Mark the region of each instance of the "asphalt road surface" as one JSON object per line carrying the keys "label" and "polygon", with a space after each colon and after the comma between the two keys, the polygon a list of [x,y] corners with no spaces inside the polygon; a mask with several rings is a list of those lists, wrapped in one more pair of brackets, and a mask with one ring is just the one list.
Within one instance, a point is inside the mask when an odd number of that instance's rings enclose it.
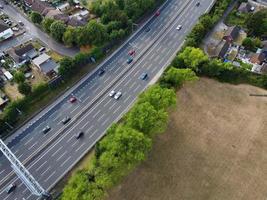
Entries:
{"label": "asphalt road surface", "polygon": [[19,11],[11,5],[5,5],[3,1],[1,0],[0,0],[0,4],[4,6],[5,7],[1,10],[9,16],[14,20],[18,22],[18,21],[22,21],[24,24],[24,28],[26,29],[26,33],[24,35],[14,39],[14,41],[5,41],[4,44],[1,44],[1,47],[6,46],[4,45],[11,46],[5,43],[12,42],[10,43],[14,46],[13,44],[18,45],[24,42],[27,42],[22,39],[26,37],[29,38],[34,39],[36,38],[40,40],[45,44],[51,49],[63,55],[68,56],[74,56],[80,50],[77,48],[68,48],[64,46],[64,45],[57,42],[48,35],[41,30],[32,23]]}
{"label": "asphalt road surface", "polygon": [[[197,0],[169,0],[162,9],[159,17],[153,16],[136,34],[111,56],[98,67],[106,70],[104,74],[99,78],[97,69],[78,83],[78,84],[32,120],[13,135],[5,141],[14,153],[46,190],[51,189],[80,159],[85,153],[89,151],[98,140],[104,135],[105,131],[112,123],[117,121],[129,108],[136,99],[139,93],[143,91],[163,70],[171,61],[187,35],[200,16],[210,8],[214,0],[202,0],[200,7],[195,7]],[[36,196],[31,195],[29,191],[13,173],[7,160],[1,155],[0,174],[0,199],[6,200],[37,199]],[[13,193],[7,195],[4,190],[6,186],[14,182],[18,185],[16,189]],[[122,97],[118,100],[109,97],[108,95],[111,90],[122,91]],[[127,65],[128,52],[135,48],[136,54],[132,63]],[[78,140],[73,136],[80,130],[84,131],[84,137]],[[66,115],[72,118],[68,124],[64,125],[60,122]],[[140,80],[139,77],[143,72],[147,72],[149,77],[147,81]],[[47,124],[52,128],[45,136],[41,131]],[[67,101],[73,95],[79,100],[72,104]],[[178,31],[176,27],[182,24],[182,29]],[[146,30],[149,26],[150,30]]]}

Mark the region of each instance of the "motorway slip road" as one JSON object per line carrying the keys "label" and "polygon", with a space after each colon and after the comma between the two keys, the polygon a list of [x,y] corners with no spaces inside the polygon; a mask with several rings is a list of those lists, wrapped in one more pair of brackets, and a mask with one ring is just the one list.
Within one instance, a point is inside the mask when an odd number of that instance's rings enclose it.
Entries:
{"label": "motorway slip road", "polygon": [[[18,148],[25,148],[24,152],[20,155],[20,160],[25,161],[28,156],[23,159],[24,154],[30,153],[36,149],[49,138],[53,137],[62,126],[60,123],[62,113],[66,113],[76,115],[77,122],[73,116],[74,123],[63,132],[58,132],[59,137],[33,160],[25,165],[29,170],[44,187],[45,189],[49,189],[88,151],[103,134],[113,121],[118,120],[134,101],[139,93],[147,87],[148,83],[154,77],[166,67],[171,60],[182,43],[186,35],[197,21],[198,17],[205,12],[212,2],[211,0],[203,2],[199,8],[195,7],[196,1],[171,1],[161,13],[159,17],[153,18],[151,23],[149,23],[150,31],[146,32],[146,26],[141,30],[131,42],[131,45],[127,44],[117,55],[113,55],[112,60],[101,67],[106,68],[106,73],[101,77],[95,76],[91,77],[88,81],[80,85],[75,91],[75,95],[80,100],[75,104],[69,104],[67,100],[69,96],[63,99],[61,106],[54,110],[48,118],[50,120],[55,121],[51,126],[56,126],[45,136],[34,129],[29,135],[36,138],[32,138],[25,139],[25,143],[19,142]],[[1,199],[18,199],[22,198],[35,199],[20,181],[11,176],[5,183],[1,185],[1,191],[0,195]],[[15,180],[19,186],[14,193],[8,196],[3,192],[4,186]],[[127,57],[127,52],[134,47],[137,53],[133,63],[129,65],[126,64]],[[123,93],[119,101],[109,98],[108,94],[112,88]],[[79,130],[85,130],[85,137],[80,140],[76,140],[73,136]],[[145,71],[148,73],[150,78],[147,82],[139,80],[139,76]],[[2,169],[7,170],[7,174],[2,177],[4,178],[8,176],[8,162],[0,167],[0,174]],[[179,32],[175,28],[181,24],[183,28]],[[95,97],[97,99],[96,103],[92,103]],[[1,164],[5,162],[1,156]],[[40,144],[35,142],[40,140]],[[24,147],[30,144],[28,148]],[[5,174],[5,170],[1,175]],[[22,152],[18,151],[17,154]],[[44,124],[42,120],[39,120]]]}

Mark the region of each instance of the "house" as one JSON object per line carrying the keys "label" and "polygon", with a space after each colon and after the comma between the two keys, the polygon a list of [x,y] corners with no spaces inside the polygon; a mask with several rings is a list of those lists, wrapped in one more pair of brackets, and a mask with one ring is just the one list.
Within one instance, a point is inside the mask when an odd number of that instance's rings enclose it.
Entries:
{"label": "house", "polygon": [[14,34],[11,28],[3,23],[4,22],[0,22],[0,41],[6,40],[7,39],[13,36]]}
{"label": "house", "polygon": [[24,0],[25,5],[29,7],[31,7],[33,3],[33,0]]}
{"label": "house", "polygon": [[83,26],[87,24],[87,22],[83,20],[80,20],[76,18],[70,18],[67,23],[69,25],[74,27]]}
{"label": "house", "polygon": [[58,66],[59,67],[57,63],[52,60],[50,56],[44,53],[42,54],[33,60],[32,63],[43,73],[48,76],[52,76],[57,70]]}
{"label": "house", "polygon": [[217,46],[212,47],[212,52],[211,57],[215,57],[223,59],[225,56],[230,46],[230,45],[226,40],[222,40]]}
{"label": "house", "polygon": [[4,110],[3,109],[7,104],[9,100],[7,96],[5,94],[5,92],[4,94],[1,90],[0,93],[0,110]]}
{"label": "house", "polygon": [[240,30],[241,30],[240,27],[236,26],[231,26],[233,27],[229,27],[224,35],[223,39],[227,41],[228,43],[232,43],[234,40],[238,38]]}
{"label": "house", "polygon": [[247,13],[253,11],[255,8],[250,5],[250,4],[246,2],[242,2],[239,7],[238,10],[240,13]]}
{"label": "house", "polygon": [[70,4],[67,2],[62,4],[61,4],[57,6],[57,9],[60,11],[65,11],[69,9],[70,8]]}
{"label": "house", "polygon": [[264,53],[255,53],[250,57],[250,61],[251,63],[261,65],[265,59],[266,57]]}
{"label": "house", "polygon": [[43,1],[37,0],[32,0],[32,4],[31,8],[32,10],[37,12],[44,16],[46,16],[46,14],[51,10],[52,10],[56,9],[49,5],[51,4],[48,3]]}
{"label": "house", "polygon": [[69,16],[65,14],[58,10],[54,9],[55,10],[49,10],[47,14],[46,13],[46,17],[52,18],[56,20],[59,20],[65,23],[67,23],[69,20]]}
{"label": "house", "polygon": [[33,59],[39,55],[31,43],[30,44],[22,45],[15,47],[12,48],[7,51],[8,55],[13,59],[16,64],[16,66],[20,66],[29,61]]}

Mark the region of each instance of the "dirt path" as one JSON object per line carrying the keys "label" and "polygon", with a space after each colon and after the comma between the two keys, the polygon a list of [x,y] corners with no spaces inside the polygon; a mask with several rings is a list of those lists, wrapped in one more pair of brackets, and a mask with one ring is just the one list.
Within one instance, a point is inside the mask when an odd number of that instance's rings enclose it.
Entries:
{"label": "dirt path", "polygon": [[188,85],[179,92],[179,101],[176,112],[172,112],[167,132],[156,139],[154,147],[147,161],[137,168],[133,173],[128,176],[122,184],[111,191],[108,200],[253,200],[265,200],[267,196],[267,97],[249,97],[250,93],[266,94],[267,91],[254,87],[245,85],[234,86],[232,85],[219,83],[213,80],[206,79],[202,79],[196,84],[192,85]]}

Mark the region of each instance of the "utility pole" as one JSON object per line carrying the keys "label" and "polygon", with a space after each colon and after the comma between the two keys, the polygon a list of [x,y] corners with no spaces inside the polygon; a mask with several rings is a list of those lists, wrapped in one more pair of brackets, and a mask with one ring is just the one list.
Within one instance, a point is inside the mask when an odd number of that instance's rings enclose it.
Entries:
{"label": "utility pole", "polygon": [[17,175],[26,186],[31,192],[33,194],[41,197],[48,198],[50,197],[49,193],[46,192],[23,165],[16,157],[11,151],[0,138],[0,149],[5,156],[10,162],[12,167]]}

